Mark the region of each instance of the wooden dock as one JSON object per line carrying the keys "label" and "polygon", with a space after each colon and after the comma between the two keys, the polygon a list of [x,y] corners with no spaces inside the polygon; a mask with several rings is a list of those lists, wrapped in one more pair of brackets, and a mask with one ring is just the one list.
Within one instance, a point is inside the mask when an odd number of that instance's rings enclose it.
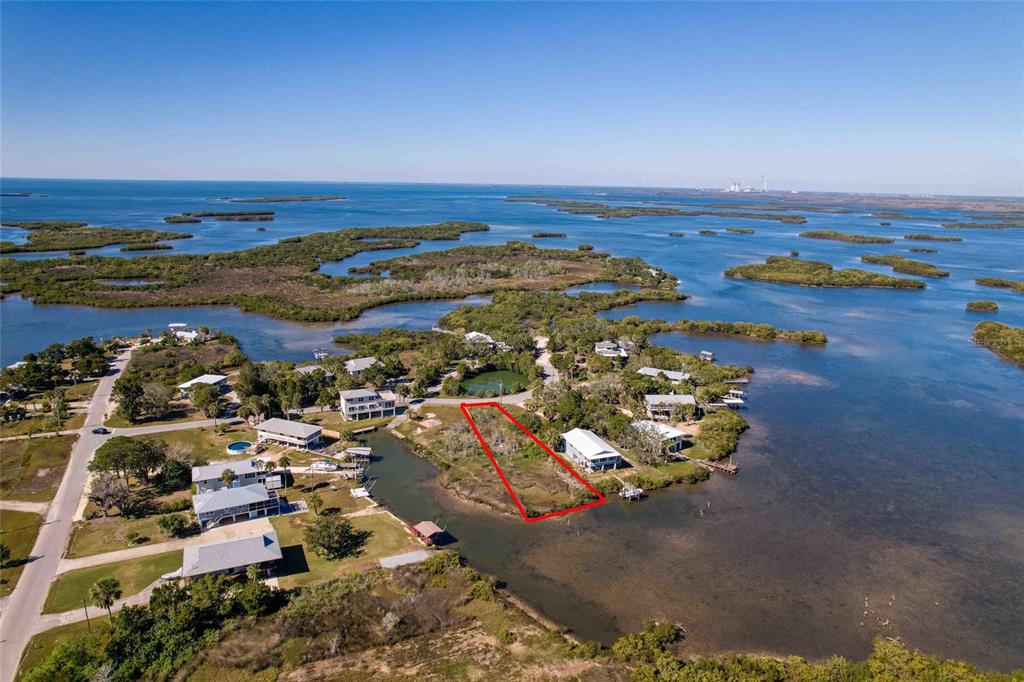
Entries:
{"label": "wooden dock", "polygon": [[718,470],[729,474],[734,475],[738,473],[738,466],[732,463],[724,464],[717,462],[702,460],[692,460],[709,468],[714,470]]}
{"label": "wooden dock", "polygon": [[357,429],[350,431],[351,435],[359,435],[365,433],[372,432],[376,430],[378,426],[369,426],[363,428]]}

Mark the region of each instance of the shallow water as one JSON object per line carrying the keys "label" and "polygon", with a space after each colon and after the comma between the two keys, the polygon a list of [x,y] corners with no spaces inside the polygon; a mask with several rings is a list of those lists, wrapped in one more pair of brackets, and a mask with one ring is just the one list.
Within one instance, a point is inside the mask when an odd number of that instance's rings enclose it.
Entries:
{"label": "shallow water", "polygon": [[[1024,446],[1024,372],[970,343],[971,328],[983,318],[1024,326],[1024,295],[974,285],[978,276],[1024,277],[1024,230],[945,230],[936,224],[894,220],[888,228],[864,214],[807,214],[806,226],[708,217],[602,220],[501,199],[509,194],[548,194],[593,200],[594,189],[564,188],[288,183],[109,183],[3,180],[4,191],[44,191],[50,198],[3,198],[4,220],[63,218],[101,224],[193,230],[197,238],[172,243],[184,252],[233,250],[309,232],[350,226],[409,225],[453,219],[487,221],[493,230],[411,250],[369,252],[323,267],[330,274],[407,252],[522,239],[539,230],[567,232],[567,239],[535,241],[542,247],[575,247],[585,242],[617,256],[640,257],[677,275],[687,302],[639,304],[605,313],[668,319],[744,320],[827,332],[831,341],[825,348],[668,334],[657,341],[686,351],[713,350],[720,362],[754,365],[746,415],[752,425],[735,458],[740,475],[657,492],[638,504],[610,502],[602,507],[535,524],[497,517],[454,501],[436,486],[433,468],[381,434],[369,438],[384,455],[371,472],[381,477],[374,493],[407,520],[441,519],[459,540],[458,548],[479,568],[495,573],[553,617],[587,637],[609,639],[653,616],[682,621],[693,651],[760,650],[816,656],[838,653],[862,657],[875,634],[900,635],[913,647],[1005,669],[1024,665]],[[289,323],[219,307],[106,311],[72,306],[36,306],[13,295],[0,302],[0,349],[4,365],[49,343],[91,334],[101,337],[184,321],[228,330],[255,358],[305,360],[344,329],[426,328],[459,302],[419,302],[373,310],[347,325]],[[952,272],[921,291],[817,289],[723,279],[724,269],[795,249],[806,258],[891,274],[890,268],[859,263],[866,253],[902,253]],[[211,207],[208,196],[338,193],[350,197],[345,203],[268,205],[279,217],[260,234],[251,222],[164,226],[162,215]],[[799,238],[809,228],[892,236],[925,231],[963,236],[963,243],[859,245]],[[974,299],[995,299],[1002,309],[995,316],[966,313],[963,304]],[[611,188],[601,200],[649,198],[641,192]],[[756,234],[724,233],[729,226],[751,226]],[[936,254],[908,254],[909,247],[936,247]],[[716,237],[697,237],[698,229],[720,230]],[[952,217],[936,210],[913,214]]]}

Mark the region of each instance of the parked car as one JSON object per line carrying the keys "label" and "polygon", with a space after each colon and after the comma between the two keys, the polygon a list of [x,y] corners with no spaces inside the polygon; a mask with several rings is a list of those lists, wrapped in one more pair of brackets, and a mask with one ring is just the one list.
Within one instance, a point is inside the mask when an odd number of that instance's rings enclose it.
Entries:
{"label": "parked car", "polygon": [[91,433],[99,435],[105,435],[111,433],[111,431],[104,427],[97,427],[92,429]]}

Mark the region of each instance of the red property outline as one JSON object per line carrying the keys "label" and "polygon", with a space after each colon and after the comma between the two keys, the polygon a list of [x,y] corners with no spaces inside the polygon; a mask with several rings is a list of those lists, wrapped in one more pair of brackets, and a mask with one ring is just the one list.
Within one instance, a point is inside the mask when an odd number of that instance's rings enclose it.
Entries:
{"label": "red property outline", "polygon": [[[602,505],[608,500],[600,492],[555,454],[553,450],[540,440],[530,431],[515,419],[499,402],[460,403],[460,408],[470,425],[524,520],[531,523]],[[598,498],[594,501],[586,504],[533,517],[528,516],[523,505],[511,486],[504,473],[472,418],[468,410],[475,407],[495,407],[508,419],[514,424]]]}

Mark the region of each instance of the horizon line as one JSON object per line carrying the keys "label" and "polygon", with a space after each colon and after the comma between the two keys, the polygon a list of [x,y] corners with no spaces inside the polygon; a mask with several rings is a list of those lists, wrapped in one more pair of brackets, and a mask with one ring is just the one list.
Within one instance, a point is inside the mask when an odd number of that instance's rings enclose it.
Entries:
{"label": "horizon line", "polygon": [[1013,195],[987,194],[951,194],[928,192],[865,191],[837,190],[809,190],[789,188],[771,189],[766,191],[756,190],[749,192],[728,192],[723,188],[692,187],[661,185],[647,185],[544,183],[535,184],[527,183],[436,181],[353,180],[269,179],[221,179],[203,178],[183,179],[153,178],[112,178],[0,176],[0,182],[7,180],[70,181],[95,182],[157,182],[180,183],[288,183],[333,184],[396,185],[446,185],[480,187],[526,187],[628,189],[682,190],[736,195],[809,194],[837,194],[861,196],[972,198],[1024,200],[1024,193]]}

